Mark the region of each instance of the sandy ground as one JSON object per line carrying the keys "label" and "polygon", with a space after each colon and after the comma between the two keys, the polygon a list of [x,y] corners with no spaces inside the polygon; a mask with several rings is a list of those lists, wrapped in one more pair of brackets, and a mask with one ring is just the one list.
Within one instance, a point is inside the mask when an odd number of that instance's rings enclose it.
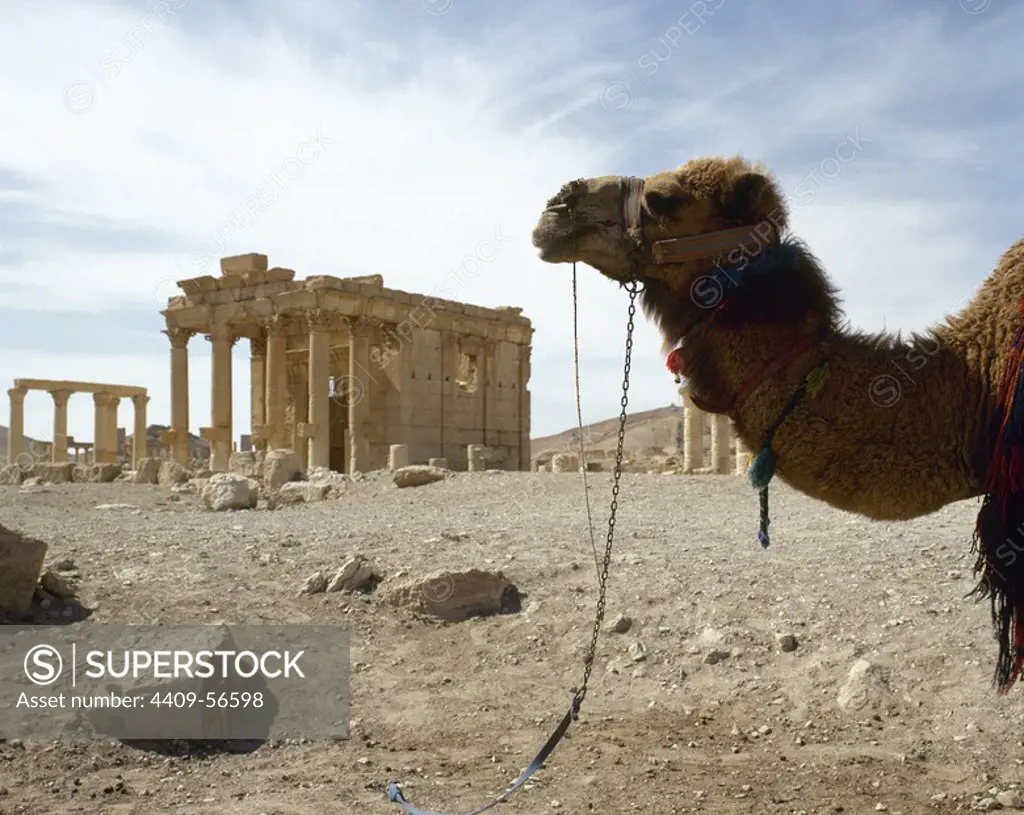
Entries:
{"label": "sandy ground", "polygon": [[[111,742],[0,742],[0,813],[398,813],[383,791],[388,780],[399,778],[411,803],[428,810],[468,813],[512,782],[566,711],[592,624],[596,581],[579,474],[463,473],[443,482],[399,491],[383,473],[346,485],[340,498],[317,504],[217,514],[202,510],[193,494],[172,501],[166,488],[121,485],[54,485],[37,492],[0,487],[0,522],[50,542],[50,559],[74,559],[83,601],[94,612],[80,626],[108,623],[260,622],[338,624],[352,633],[352,739],[343,742],[265,743],[249,754],[157,754]],[[773,485],[773,547],[763,552],[756,542],[757,499],[744,478],[625,475],[623,482],[607,613],[634,619],[627,633],[602,633],[591,690],[582,715],[536,780],[494,811],[509,813],[779,813],[956,812],[997,807],[1022,781],[1022,690],[999,698],[989,685],[995,654],[986,606],[963,597],[973,585],[968,540],[978,505],[965,502],[909,524],[873,523],[814,503],[780,485]],[[503,570],[526,595],[521,613],[455,623],[433,622],[363,597],[338,593],[298,596],[306,576],[360,553],[387,575],[479,566]],[[590,474],[598,545],[603,544],[610,488],[608,474]],[[876,666],[850,707],[836,703],[850,671],[860,657]],[[94,509],[110,501],[134,504],[139,512]],[[776,637],[789,634],[797,639],[796,650],[784,651]]]}

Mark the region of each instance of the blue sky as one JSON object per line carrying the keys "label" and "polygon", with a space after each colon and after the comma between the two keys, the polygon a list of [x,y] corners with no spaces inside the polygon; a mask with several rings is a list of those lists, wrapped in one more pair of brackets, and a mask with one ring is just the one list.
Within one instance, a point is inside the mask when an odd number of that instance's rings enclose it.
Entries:
{"label": "blue sky", "polygon": [[[92,380],[149,387],[151,423],[169,421],[169,354],[160,313],[177,280],[207,272],[197,257],[245,200],[305,144],[307,162],[256,220],[228,236],[221,255],[258,251],[300,276],[382,274],[387,286],[429,294],[484,240],[502,234],[501,251],[458,291],[458,299],[485,306],[519,305],[534,322],[533,429],[538,436],[574,425],[570,267],[539,263],[529,237],[544,202],[566,181],[580,176],[654,173],[702,155],[739,153],[766,162],[795,201],[791,221],[841,287],[847,316],[859,329],[920,329],[966,302],[1022,229],[1021,186],[1024,5],[1003,0],[905,0],[823,3],[817,0],[602,3],[597,0],[526,0],[510,3],[457,0],[250,0],[151,0],[9,3],[0,40],[0,382],[22,377]],[[587,267],[580,267],[581,371],[585,420],[601,420],[617,412],[627,302],[622,291]],[[652,326],[638,325],[630,409],[642,410],[679,401]],[[197,337],[191,343],[191,429],[210,423],[209,344]],[[247,342],[235,347],[235,434],[249,430]],[[31,394],[26,403],[26,434],[50,439],[53,407],[47,394]],[[79,395],[70,403],[69,432],[92,439],[92,399]],[[131,429],[131,405],[123,402],[119,424]]]}

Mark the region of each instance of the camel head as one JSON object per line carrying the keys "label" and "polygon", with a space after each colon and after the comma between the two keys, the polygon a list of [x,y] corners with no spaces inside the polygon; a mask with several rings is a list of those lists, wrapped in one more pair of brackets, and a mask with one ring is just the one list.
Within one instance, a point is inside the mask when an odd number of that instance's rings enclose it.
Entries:
{"label": "camel head", "polygon": [[762,168],[738,157],[694,159],[683,166],[641,179],[607,176],[571,181],[549,200],[532,235],[542,260],[552,263],[582,262],[620,284],[634,279],[643,285],[642,308],[660,327],[667,350],[677,345],[694,403],[712,412],[730,412],[719,408],[756,366],[765,364],[801,338],[835,329],[839,309],[832,288],[817,262],[800,243],[787,236],[788,212],[775,180]]}

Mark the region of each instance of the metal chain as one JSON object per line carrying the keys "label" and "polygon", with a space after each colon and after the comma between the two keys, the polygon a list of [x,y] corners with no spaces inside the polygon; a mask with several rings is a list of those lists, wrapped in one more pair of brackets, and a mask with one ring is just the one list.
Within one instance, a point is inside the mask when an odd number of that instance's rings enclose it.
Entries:
{"label": "metal chain", "polygon": [[629,301],[620,415],[615,463],[613,475],[613,484],[605,552],[599,580],[599,592],[595,622],[586,658],[583,677],[581,685],[574,695],[572,707],[574,719],[578,714],[586,694],[595,659],[597,643],[606,608],[606,590],[612,550],[620,486],[619,482],[621,474],[628,400],[628,393],[633,341],[634,320],[636,312],[636,298],[642,288],[635,279],[623,284],[629,294]]}

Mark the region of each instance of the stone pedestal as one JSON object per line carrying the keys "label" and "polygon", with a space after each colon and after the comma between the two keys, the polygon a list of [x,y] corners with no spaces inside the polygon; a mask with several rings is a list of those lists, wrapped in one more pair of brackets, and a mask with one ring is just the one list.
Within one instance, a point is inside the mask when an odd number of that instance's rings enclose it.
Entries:
{"label": "stone pedestal", "polygon": [[473,472],[482,471],[486,470],[487,465],[486,458],[486,447],[482,445],[467,445],[468,471]]}
{"label": "stone pedestal", "polygon": [[448,469],[448,459],[444,457],[433,457],[428,459],[428,465],[434,467],[445,469]]}
{"label": "stone pedestal", "polygon": [[409,449],[407,445],[398,444],[396,445],[391,445],[389,451],[389,469],[395,470],[409,465]]}

